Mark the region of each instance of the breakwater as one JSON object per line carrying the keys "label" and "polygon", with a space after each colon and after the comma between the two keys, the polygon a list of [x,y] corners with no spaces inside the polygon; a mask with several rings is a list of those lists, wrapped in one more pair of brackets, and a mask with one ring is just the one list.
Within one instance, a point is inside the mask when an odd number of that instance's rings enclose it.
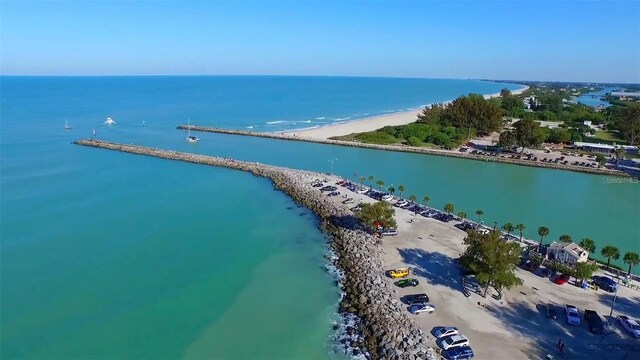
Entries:
{"label": "breakwater", "polygon": [[346,327],[346,336],[341,339],[342,344],[355,355],[364,352],[377,359],[396,359],[437,358],[435,351],[426,346],[426,336],[406,313],[405,306],[393,296],[393,291],[389,282],[384,279],[384,270],[381,257],[382,249],[378,239],[363,231],[347,206],[334,203],[310,185],[313,181],[327,176],[317,173],[231,159],[186,153],[140,146],[122,144],[97,140],[86,139],[73,142],[79,145],[165,159],[226,168],[248,172],[271,180],[275,188],[282,191],[315,213],[321,221],[321,229],[329,236],[331,249],[337,257],[334,262],[344,275],[340,282],[345,294],[340,304],[341,311],[357,315],[360,320],[357,325]]}
{"label": "breakwater", "polygon": [[[248,136],[282,140],[309,142],[349,147],[363,148],[387,151],[392,151],[452,157],[479,161],[492,162],[496,162],[517,165],[561,170],[593,174],[623,177],[629,177],[631,176],[621,171],[604,168],[593,168],[552,163],[546,163],[522,159],[508,158],[497,156],[478,155],[445,150],[412,147],[401,145],[392,145],[372,144],[359,142],[339,140],[313,138],[284,133],[266,133],[250,131],[225,129],[190,125],[191,131],[198,131],[232,135]],[[190,126],[186,125],[178,125],[177,129],[185,130]]]}

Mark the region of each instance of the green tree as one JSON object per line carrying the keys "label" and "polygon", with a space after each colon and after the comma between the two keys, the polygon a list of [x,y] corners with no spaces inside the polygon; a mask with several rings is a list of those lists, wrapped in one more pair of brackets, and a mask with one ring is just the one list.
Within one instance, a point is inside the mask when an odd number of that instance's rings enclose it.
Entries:
{"label": "green tree", "polygon": [[458,217],[464,220],[465,219],[467,218],[467,214],[465,212],[461,211],[458,213]]}
{"label": "green tree", "polygon": [[394,194],[396,190],[393,186],[392,184],[391,186],[389,186],[387,190],[388,190],[389,194],[393,195]]}
{"label": "green tree", "polygon": [[575,270],[571,272],[574,277],[579,280],[579,283],[586,279],[590,279],[593,275],[599,268],[597,263],[580,262],[576,264]]}
{"label": "green tree", "polygon": [[448,203],[444,205],[444,211],[448,214],[452,214],[450,213],[454,212],[454,205],[452,203]]}
{"label": "green tree", "polygon": [[593,240],[589,238],[583,238],[579,243],[580,246],[587,251],[592,254],[595,253],[596,247],[594,240]]}
{"label": "green tree", "polygon": [[486,135],[499,129],[502,124],[502,111],[495,103],[487,101],[481,94],[470,94],[469,95],[460,97],[455,100],[446,108],[441,117],[441,124],[446,126],[449,125],[459,128],[468,130],[469,134],[475,129],[477,135]]}
{"label": "green tree", "polygon": [[632,267],[637,266],[640,262],[640,255],[634,252],[626,252],[623,258],[623,262],[629,265],[628,271],[628,275],[630,275]]}
{"label": "green tree", "polygon": [[523,234],[523,232],[526,228],[527,227],[523,224],[520,223],[515,226],[515,229],[519,231],[520,237],[520,242],[522,242]]}
{"label": "green tree", "polygon": [[410,195],[408,199],[409,199],[410,202],[415,203],[416,203],[417,199],[416,195]]}
{"label": "green tree", "polygon": [[541,251],[542,247],[543,239],[544,237],[549,235],[549,229],[546,227],[542,226],[538,228],[538,234],[540,237],[539,251]]}
{"label": "green tree", "polygon": [[560,235],[559,240],[559,242],[566,243],[570,243],[572,242],[572,238],[571,236],[567,234],[562,234],[564,235]]}
{"label": "green tree", "polygon": [[481,222],[481,218],[484,213],[483,212],[481,209],[477,209],[475,213],[478,217],[478,222]]}
{"label": "green tree", "polygon": [[357,219],[370,228],[370,229],[375,230],[375,224],[381,224],[385,228],[395,228],[397,225],[394,217],[395,213],[395,210],[391,204],[387,202],[381,201],[372,204],[368,203],[362,203],[360,211],[356,214]]}
{"label": "green tree", "polygon": [[517,277],[515,273],[516,267],[520,259],[521,249],[518,244],[506,242],[502,241],[499,231],[494,231],[484,234],[472,230],[463,241],[468,246],[460,259],[461,265],[465,268],[474,272],[479,282],[485,286],[484,296],[486,297],[489,286],[492,286],[499,291],[504,288],[509,289],[515,286],[522,284],[522,280]]}
{"label": "green tree", "polygon": [[517,145],[517,140],[514,133],[514,132],[507,130],[501,133],[499,138],[498,145],[503,148],[506,149],[510,149]]}
{"label": "green tree", "polygon": [[411,136],[406,139],[407,145],[415,147],[418,147],[422,145],[422,141],[418,138],[414,136]]}
{"label": "green tree", "polygon": [[363,182],[367,179],[366,178],[362,176],[359,178],[361,187],[363,186]]}
{"label": "green tree", "polygon": [[380,179],[376,182],[376,186],[377,185],[379,189],[382,189],[383,188],[385,183],[384,182],[384,181]]}
{"label": "green tree", "polygon": [[511,92],[507,89],[503,89],[500,94],[501,103],[501,107],[510,114],[516,113],[519,110],[524,108],[523,103],[517,96],[511,94]]}
{"label": "green tree", "polygon": [[370,191],[372,188],[373,182],[375,179],[376,178],[372,175],[368,176]]}
{"label": "green tree", "polygon": [[426,207],[427,205],[431,199],[429,196],[425,196],[423,197],[423,201],[425,205]]}
{"label": "green tree", "polygon": [[507,235],[510,235],[512,231],[513,233],[514,228],[513,224],[509,222],[506,222],[502,227],[502,228],[506,233],[507,231]]}
{"label": "green tree", "polygon": [[523,148],[522,150],[523,152],[525,147],[537,147],[542,143],[544,139],[544,135],[541,130],[538,122],[531,119],[521,119],[513,125],[514,129],[514,133],[517,145]]}
{"label": "green tree", "polygon": [[404,185],[399,185],[398,188],[399,194],[400,192],[400,196],[401,198],[403,193],[406,189]]}
{"label": "green tree", "polygon": [[601,255],[606,258],[608,259],[607,264],[607,268],[610,268],[610,260],[613,258],[615,260],[619,259],[620,255],[618,248],[613,246],[606,246],[601,249]]}
{"label": "green tree", "polygon": [[596,160],[599,166],[600,167],[601,167],[606,164],[606,160],[605,156],[601,154],[597,154],[596,156]]}
{"label": "green tree", "polygon": [[418,116],[417,123],[427,123],[440,124],[445,108],[444,104],[438,103],[428,106],[426,106]]}
{"label": "green tree", "polygon": [[617,125],[624,139],[628,141],[630,145],[635,145],[640,143],[640,104],[634,103],[627,106],[619,112],[619,116],[617,120]]}

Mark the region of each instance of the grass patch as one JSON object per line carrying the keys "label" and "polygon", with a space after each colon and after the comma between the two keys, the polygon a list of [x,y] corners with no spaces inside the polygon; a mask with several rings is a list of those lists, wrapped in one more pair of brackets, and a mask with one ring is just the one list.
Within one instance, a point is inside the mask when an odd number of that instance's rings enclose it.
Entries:
{"label": "grass patch", "polygon": [[607,143],[611,144],[614,142],[618,144],[626,144],[625,140],[619,137],[619,133],[615,132],[607,131],[596,131],[596,132],[593,138],[600,140]]}
{"label": "grass patch", "polygon": [[386,132],[382,131],[374,131],[370,132],[351,134],[343,136],[332,137],[329,139],[335,140],[352,141],[356,141],[364,143],[379,144],[395,144],[400,142],[400,140]]}

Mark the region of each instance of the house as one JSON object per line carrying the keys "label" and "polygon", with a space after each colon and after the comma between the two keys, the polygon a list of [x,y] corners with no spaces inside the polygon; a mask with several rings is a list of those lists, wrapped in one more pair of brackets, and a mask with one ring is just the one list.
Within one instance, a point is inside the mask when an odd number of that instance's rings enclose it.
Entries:
{"label": "house", "polygon": [[557,261],[561,263],[568,264],[575,264],[579,262],[586,262],[588,259],[588,251],[587,251],[575,243],[570,243],[554,242],[547,248],[547,256],[549,259]]}

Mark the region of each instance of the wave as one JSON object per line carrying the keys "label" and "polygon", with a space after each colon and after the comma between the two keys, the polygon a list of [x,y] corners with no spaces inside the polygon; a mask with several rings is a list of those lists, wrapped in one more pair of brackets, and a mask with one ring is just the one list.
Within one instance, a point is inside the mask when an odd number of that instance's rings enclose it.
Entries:
{"label": "wave", "polygon": [[325,119],[324,115],[323,117],[317,117],[314,119],[319,120],[324,120]]}
{"label": "wave", "polygon": [[267,124],[276,124],[283,123],[286,121],[282,120],[278,120],[280,121],[271,121],[265,123]]}
{"label": "wave", "polygon": [[342,121],[350,119],[350,117],[343,117],[345,118],[340,118],[332,119],[332,121]]}
{"label": "wave", "polygon": [[320,125],[317,125],[313,126],[304,128],[288,129],[286,130],[276,132],[278,133],[285,133],[301,131],[315,129],[320,127]]}
{"label": "wave", "polygon": [[301,121],[299,122],[306,123],[310,123],[313,121],[309,120],[305,120],[307,121]]}
{"label": "wave", "polygon": [[245,128],[249,129],[253,129],[255,127],[253,126],[248,126]]}

